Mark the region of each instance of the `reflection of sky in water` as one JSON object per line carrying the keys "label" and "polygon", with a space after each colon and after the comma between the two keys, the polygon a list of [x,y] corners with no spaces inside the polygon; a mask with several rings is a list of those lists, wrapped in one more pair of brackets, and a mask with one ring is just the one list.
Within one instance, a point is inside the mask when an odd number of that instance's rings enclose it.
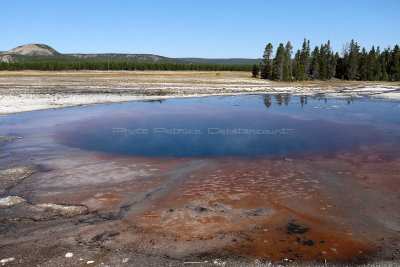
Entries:
{"label": "reflection of sky in water", "polygon": [[[252,95],[254,96],[214,97],[183,99],[172,99],[161,102],[138,102],[35,112],[5,116],[1,118],[3,131],[21,134],[36,132],[50,137],[54,136],[57,141],[68,146],[91,150],[147,156],[194,156],[279,154],[320,151],[325,152],[366,144],[371,144],[394,136],[400,138],[400,109],[399,102],[367,99],[329,99],[280,95]],[[202,134],[176,134],[154,133],[154,128],[196,130]],[[208,128],[228,129],[232,130],[242,128],[242,134],[208,134]],[[122,128],[133,131],[137,129],[147,129],[148,134],[136,134],[122,133],[113,128]],[[279,131],[275,133],[243,134],[245,129]],[[282,134],[283,129],[294,129],[284,131],[288,134]],[[219,130],[214,129],[213,133]]]}

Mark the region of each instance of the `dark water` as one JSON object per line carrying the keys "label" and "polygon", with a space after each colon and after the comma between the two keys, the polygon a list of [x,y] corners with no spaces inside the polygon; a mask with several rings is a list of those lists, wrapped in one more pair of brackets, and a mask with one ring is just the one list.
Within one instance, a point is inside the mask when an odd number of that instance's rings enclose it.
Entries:
{"label": "dark water", "polygon": [[159,102],[141,102],[82,108],[85,112],[79,118],[79,109],[74,111],[77,118],[58,127],[53,133],[54,140],[63,145],[88,150],[145,156],[195,157],[200,156],[239,156],[302,153],[306,152],[323,153],[355,148],[362,145],[370,145],[382,142],[398,142],[400,134],[400,107],[398,102],[369,99],[332,99],[326,100],[317,96],[313,97],[303,97],[284,95],[252,95],[254,96],[212,97],[196,99],[176,99]]}

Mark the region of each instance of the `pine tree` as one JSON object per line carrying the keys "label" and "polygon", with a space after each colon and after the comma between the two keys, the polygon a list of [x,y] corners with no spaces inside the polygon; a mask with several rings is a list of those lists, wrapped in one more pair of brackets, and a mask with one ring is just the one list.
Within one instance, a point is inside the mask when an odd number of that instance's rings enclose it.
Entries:
{"label": "pine tree", "polygon": [[389,67],[390,71],[390,80],[393,81],[400,81],[400,50],[399,45],[395,45],[395,46],[391,52],[390,55]]}
{"label": "pine tree", "polygon": [[359,50],[360,46],[359,48],[358,44],[352,40],[351,41],[349,48],[348,56],[347,69],[347,76],[349,80],[357,80],[358,76],[358,66]]}
{"label": "pine tree", "polygon": [[338,54],[336,55],[335,56],[330,45],[330,41],[329,39],[326,45],[325,44],[326,56],[327,67],[326,72],[326,77],[324,77],[328,80],[332,79],[335,76],[336,68]]}
{"label": "pine tree", "polygon": [[381,81],[387,81],[389,80],[388,69],[389,54],[390,54],[388,49],[385,49],[380,55],[380,60],[379,60],[382,71]]}
{"label": "pine tree", "polygon": [[324,80],[326,80],[328,75],[328,53],[326,45],[322,45],[322,43],[319,50],[318,65],[318,69],[319,79]]}
{"label": "pine tree", "polygon": [[295,79],[296,80],[301,81],[306,79],[306,77],[304,71],[304,67],[302,64],[301,52],[302,51],[298,50],[297,51],[294,58],[293,65],[293,75]]}
{"label": "pine tree", "polygon": [[381,65],[382,67],[382,76],[381,80],[384,81],[388,81],[388,75],[386,69],[386,64],[385,60],[383,60],[383,64]]}
{"label": "pine tree", "polygon": [[272,78],[275,80],[281,81],[282,80],[282,76],[285,58],[285,49],[283,44],[281,43],[280,43],[277,49],[275,57],[273,61],[272,70]]}
{"label": "pine tree", "polygon": [[380,48],[378,45],[376,52],[376,75],[374,79],[375,80],[382,80],[382,66],[381,57]]}
{"label": "pine tree", "polygon": [[292,68],[291,56],[293,47],[292,46],[290,42],[291,41],[288,41],[285,47],[284,54],[284,60],[282,74],[282,79],[285,81],[290,81],[292,77]]}
{"label": "pine tree", "polygon": [[310,41],[305,38],[304,39],[300,56],[301,60],[300,59],[302,65],[304,70],[303,71],[305,78],[303,79],[308,79],[310,72]]}
{"label": "pine tree", "polygon": [[328,79],[331,79],[335,77],[336,75],[337,61],[338,63],[339,55],[337,51],[334,55],[332,51],[330,55],[329,64],[328,75],[329,75]]}
{"label": "pine tree", "polygon": [[273,45],[270,43],[268,43],[265,48],[263,56],[263,59],[261,67],[261,78],[264,79],[271,79],[272,77],[272,64],[271,59],[273,51]]}
{"label": "pine tree", "polygon": [[377,60],[376,55],[375,48],[373,45],[368,55],[367,68],[367,80],[371,81],[379,79],[377,77]]}
{"label": "pine tree", "polygon": [[255,64],[254,63],[252,70],[252,77],[256,78],[257,76],[258,78],[259,72],[259,67]]}
{"label": "pine tree", "polygon": [[317,45],[314,49],[314,50],[311,55],[311,56],[310,75],[312,79],[319,79],[319,49]]}
{"label": "pine tree", "polygon": [[368,55],[365,49],[366,48],[363,48],[360,56],[359,65],[359,70],[358,70],[360,77],[360,79],[364,81],[368,80]]}

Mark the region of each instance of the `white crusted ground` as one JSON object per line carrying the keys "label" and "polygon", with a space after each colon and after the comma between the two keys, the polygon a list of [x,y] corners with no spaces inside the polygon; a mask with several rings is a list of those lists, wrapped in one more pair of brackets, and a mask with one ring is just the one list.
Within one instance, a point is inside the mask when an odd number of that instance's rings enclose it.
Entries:
{"label": "white crusted ground", "polygon": [[20,197],[16,196],[7,196],[9,197],[1,198],[0,199],[0,207],[8,207],[20,204],[26,202],[26,200]]}

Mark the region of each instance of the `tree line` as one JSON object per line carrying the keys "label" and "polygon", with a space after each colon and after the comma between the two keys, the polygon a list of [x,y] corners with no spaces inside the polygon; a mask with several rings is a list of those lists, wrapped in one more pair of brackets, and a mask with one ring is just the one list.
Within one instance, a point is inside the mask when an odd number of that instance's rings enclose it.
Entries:
{"label": "tree line", "polygon": [[399,45],[395,45],[393,49],[387,48],[382,51],[379,47],[375,48],[374,46],[368,51],[364,48],[360,49],[358,43],[353,40],[344,48],[343,55],[339,56],[339,52],[333,53],[329,40],[326,44],[317,45],[312,52],[309,40],[305,39],[301,49],[297,50],[292,59],[293,48],[290,41],[285,44],[280,43],[273,58],[273,47],[270,42],[266,45],[260,66],[254,65],[252,69],[253,77],[259,76],[263,79],[269,79],[279,81],[328,80],[334,78],[345,80],[378,81],[400,81],[400,50]]}
{"label": "tree line", "polygon": [[182,70],[205,71],[251,71],[252,67],[251,65],[230,65],[208,64],[188,64],[165,62],[154,63],[140,62],[110,62],[106,61],[98,62],[59,62],[14,62],[10,63],[2,62],[0,64],[0,71],[5,70],[11,71],[30,70],[55,71],[82,70],[125,70],[130,71],[137,70],[141,71],[148,70],[154,70],[177,71]]}

